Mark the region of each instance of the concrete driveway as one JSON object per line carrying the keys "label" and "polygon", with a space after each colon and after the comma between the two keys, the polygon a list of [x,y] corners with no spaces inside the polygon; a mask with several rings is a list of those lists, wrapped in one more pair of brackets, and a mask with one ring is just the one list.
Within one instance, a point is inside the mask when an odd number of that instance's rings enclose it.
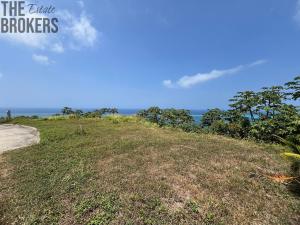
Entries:
{"label": "concrete driveway", "polygon": [[16,125],[4,124],[6,125],[0,125],[0,154],[6,151],[26,147],[35,144],[39,143],[40,139],[38,130],[35,128],[26,126]]}

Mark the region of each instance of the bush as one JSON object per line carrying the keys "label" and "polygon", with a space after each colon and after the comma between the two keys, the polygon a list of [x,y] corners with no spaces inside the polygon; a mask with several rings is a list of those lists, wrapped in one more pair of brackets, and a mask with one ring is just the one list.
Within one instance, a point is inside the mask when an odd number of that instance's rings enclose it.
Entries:
{"label": "bush", "polygon": [[279,108],[277,113],[271,118],[266,119],[262,120],[259,120],[252,124],[249,134],[250,137],[268,142],[273,142],[278,140],[273,136],[275,135],[283,138],[287,138],[292,137],[300,133],[300,117],[295,107],[291,105],[284,105]]}
{"label": "bush", "polygon": [[213,122],[210,127],[207,127],[206,130],[213,133],[220,134],[228,134],[228,124],[223,120],[217,120]]}
{"label": "bush", "polygon": [[148,109],[138,112],[137,116],[144,119],[149,122],[157,124],[161,127],[166,126],[177,128],[181,128],[185,130],[195,130],[194,121],[193,117],[190,115],[190,111],[181,109],[180,110],[174,109],[161,109],[157,107],[152,107]]}
{"label": "bush", "polygon": [[178,125],[178,129],[179,128],[182,130],[186,132],[196,133],[200,133],[201,132],[201,128],[195,124],[187,123],[182,124]]}
{"label": "bush", "polygon": [[[224,117],[224,115],[223,111],[217,108],[213,109],[212,109],[203,114],[201,120],[201,126],[204,127],[208,127],[213,125],[215,123],[213,122],[222,121]],[[217,125],[216,123],[215,125]]]}

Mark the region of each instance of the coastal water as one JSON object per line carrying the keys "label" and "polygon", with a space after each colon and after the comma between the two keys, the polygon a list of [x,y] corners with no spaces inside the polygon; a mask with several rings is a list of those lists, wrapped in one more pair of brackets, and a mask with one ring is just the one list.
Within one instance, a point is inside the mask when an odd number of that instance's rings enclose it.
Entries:
{"label": "coastal water", "polygon": [[[56,114],[60,113],[61,109],[57,108],[10,108],[13,117],[22,116],[32,116],[47,117]],[[200,121],[201,117],[205,111],[206,110],[191,110],[191,113],[193,117],[197,123]],[[119,109],[119,113],[122,115],[133,115],[142,109]],[[8,109],[2,108],[0,108],[0,117],[5,117]],[[89,108],[91,109],[83,109],[84,112],[92,111],[96,109]]]}

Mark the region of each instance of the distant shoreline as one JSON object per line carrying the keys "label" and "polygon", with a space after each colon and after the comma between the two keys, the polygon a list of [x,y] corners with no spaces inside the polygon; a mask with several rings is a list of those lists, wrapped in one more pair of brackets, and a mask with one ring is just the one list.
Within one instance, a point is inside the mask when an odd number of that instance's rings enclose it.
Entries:
{"label": "distant shoreline", "polygon": [[[61,109],[59,108],[10,108],[13,117],[22,116],[31,116],[48,117],[52,115],[61,113]],[[192,115],[196,122],[200,122],[201,116],[208,110],[190,110]],[[134,115],[139,111],[142,109],[117,109],[119,110],[119,114],[124,115]],[[4,117],[6,116],[6,112],[9,108],[0,108],[0,117]],[[95,108],[86,108],[81,110],[85,111],[83,112],[91,111],[95,110]]]}

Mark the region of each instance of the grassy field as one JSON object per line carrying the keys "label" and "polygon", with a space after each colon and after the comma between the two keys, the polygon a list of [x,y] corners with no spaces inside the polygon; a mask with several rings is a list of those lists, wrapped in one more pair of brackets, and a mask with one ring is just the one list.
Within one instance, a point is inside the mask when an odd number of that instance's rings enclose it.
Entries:
{"label": "grassy field", "polygon": [[290,164],[279,157],[279,147],[258,145],[250,142],[235,140],[219,136],[200,134],[190,134],[170,129],[162,129],[138,122],[114,122],[106,119],[100,120],[36,120],[24,119],[14,122],[36,127],[41,131],[41,144],[0,155],[0,224],[61,224],[65,225],[78,224],[210,224],[218,225],[269,224],[300,224],[300,197],[288,191],[287,186],[271,181],[266,175],[287,174]]}

